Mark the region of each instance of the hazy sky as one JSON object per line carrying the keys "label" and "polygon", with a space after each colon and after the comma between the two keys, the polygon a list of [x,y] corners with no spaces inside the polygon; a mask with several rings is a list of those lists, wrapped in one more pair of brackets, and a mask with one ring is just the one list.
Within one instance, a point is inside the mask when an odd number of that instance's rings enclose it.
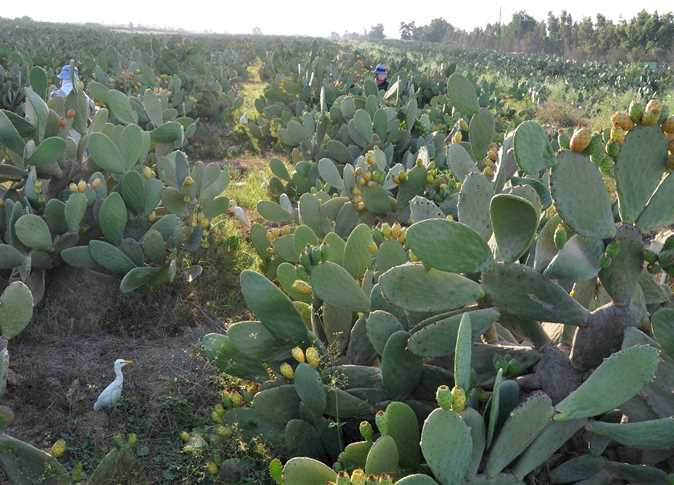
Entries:
{"label": "hazy sky", "polygon": [[1,0],[0,16],[12,18],[26,15],[37,20],[65,22],[96,22],[110,24],[121,24],[132,22],[145,25],[169,27],[181,27],[188,30],[236,33],[250,33],[256,25],[266,34],[328,36],[332,30],[341,34],[346,30],[359,32],[376,23],[384,23],[386,36],[397,37],[400,20],[415,20],[418,25],[428,23],[432,18],[443,17],[453,25],[467,29],[498,21],[501,6],[503,21],[508,21],[514,11],[523,9],[538,19],[544,18],[551,9],[558,14],[562,7],[570,12],[575,19],[600,13],[615,20],[631,17],[640,10],[667,12],[673,9],[671,0],[650,0],[638,2],[621,2],[614,0],[567,0],[563,2],[547,2],[528,0],[494,2],[482,0],[478,2],[457,2],[432,0],[396,1],[333,0],[329,2],[317,0],[281,0],[221,1],[191,0],[148,2],[133,0],[112,0],[107,8],[99,8],[89,0],[69,0],[65,2],[48,2],[43,0],[21,1]]}

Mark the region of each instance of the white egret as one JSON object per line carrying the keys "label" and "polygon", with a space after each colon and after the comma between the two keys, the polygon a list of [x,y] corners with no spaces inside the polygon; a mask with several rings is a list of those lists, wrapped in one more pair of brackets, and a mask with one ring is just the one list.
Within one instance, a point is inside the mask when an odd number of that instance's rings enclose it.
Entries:
{"label": "white egret", "polygon": [[239,206],[234,206],[230,208],[230,213],[243,225],[247,228],[251,225],[246,213],[244,209]]}
{"label": "white egret", "polygon": [[120,399],[123,385],[123,379],[122,368],[134,362],[130,360],[116,359],[114,363],[115,380],[111,383],[102,391],[94,405],[93,409],[97,411],[101,409],[113,407]]}

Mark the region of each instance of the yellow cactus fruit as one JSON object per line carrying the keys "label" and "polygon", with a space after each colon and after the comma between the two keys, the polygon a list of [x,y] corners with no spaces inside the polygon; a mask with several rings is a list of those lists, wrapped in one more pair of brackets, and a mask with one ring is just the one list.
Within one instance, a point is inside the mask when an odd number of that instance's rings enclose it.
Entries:
{"label": "yellow cactus fruit", "polygon": [[53,443],[53,444],[51,448],[51,455],[56,458],[62,457],[65,452],[66,448],[66,444],[65,440],[61,439],[60,439]]}
{"label": "yellow cactus fruit", "polygon": [[320,360],[320,356],[317,349],[312,346],[306,349],[305,352],[306,359],[308,364],[315,368],[319,367]]}
{"label": "yellow cactus fruit", "polygon": [[590,129],[583,127],[575,130],[571,138],[570,145],[571,150],[575,152],[580,153],[584,152],[590,144],[592,136]]}
{"label": "yellow cactus fruit", "polygon": [[661,113],[663,106],[661,102],[657,99],[652,99],[646,104],[645,111],[647,112],[651,111],[652,112],[656,112]]}
{"label": "yellow cactus fruit", "polygon": [[153,211],[148,215],[148,220],[150,223],[154,223],[157,219],[158,218],[156,213],[157,212]]}
{"label": "yellow cactus fruit", "polygon": [[233,407],[241,407],[244,403],[245,402],[243,396],[238,392],[234,391],[229,394],[230,399],[232,403]]}
{"label": "yellow cactus fruit", "polygon": [[226,439],[232,436],[232,431],[231,427],[222,425],[217,425],[216,428],[216,434],[221,437]]}
{"label": "yellow cactus fruit", "polygon": [[625,138],[625,133],[624,129],[618,126],[613,126],[611,129],[610,134],[610,138],[611,140],[621,144],[624,144]]}
{"label": "yellow cactus fruit", "polygon": [[282,376],[289,380],[295,379],[294,378],[294,371],[291,365],[286,362],[283,362],[280,366],[280,372]]}
{"label": "yellow cactus fruit", "polygon": [[386,239],[390,238],[391,236],[391,226],[387,223],[383,223],[381,229],[382,233]]}
{"label": "yellow cactus fruit", "polygon": [[180,433],[180,437],[181,441],[185,442],[189,441],[190,437],[190,435],[188,432],[184,431],[183,431]]}
{"label": "yellow cactus fruit", "polygon": [[143,174],[146,179],[149,179],[153,177],[154,176],[154,172],[150,167],[146,166],[143,169]]}
{"label": "yellow cactus fruit", "polygon": [[626,131],[630,130],[634,127],[634,123],[627,112],[615,112],[611,117],[612,126],[621,128]]}
{"label": "yellow cactus fruit", "polygon": [[214,476],[218,474],[219,469],[218,465],[213,462],[207,462],[209,463],[205,466],[207,470],[210,475]]}
{"label": "yellow cactus fruit", "polygon": [[83,193],[86,191],[87,185],[87,184],[84,180],[80,180],[78,183],[77,187],[77,191],[81,193]]}
{"label": "yellow cactus fruit", "polygon": [[309,295],[313,292],[311,285],[310,286],[307,282],[298,279],[294,281],[292,285],[292,289],[304,295]]}
{"label": "yellow cactus fruit", "polygon": [[292,348],[291,353],[292,357],[298,362],[300,363],[304,363],[305,361],[305,356],[303,351],[300,346],[295,346],[297,347]]}
{"label": "yellow cactus fruit", "polygon": [[102,183],[102,180],[99,178],[97,178],[92,181],[91,186],[94,190],[96,190],[101,187]]}
{"label": "yellow cactus fruit", "polygon": [[375,187],[377,184],[377,182],[373,180],[369,180],[367,183],[367,186],[371,188]]}
{"label": "yellow cactus fruit", "polygon": [[451,143],[454,144],[458,144],[462,142],[462,135],[460,131],[458,131],[452,136]]}
{"label": "yellow cactus fruit", "polygon": [[184,181],[184,185],[189,187],[189,186],[193,185],[194,181],[192,177],[191,176],[187,176]]}
{"label": "yellow cactus fruit", "polygon": [[371,255],[376,255],[378,248],[377,249],[377,244],[373,241],[371,241],[368,245],[368,250]]}
{"label": "yellow cactus fruit", "polygon": [[69,190],[74,193],[74,192],[78,192],[78,186],[76,183],[72,182],[69,185]]}
{"label": "yellow cactus fruit", "polygon": [[482,172],[483,174],[484,175],[489,178],[493,177],[494,173],[493,167],[491,166],[485,166]]}
{"label": "yellow cactus fruit", "polygon": [[354,485],[365,485],[367,478],[366,474],[365,474],[364,470],[360,469],[356,469],[352,472],[351,477],[351,484]]}
{"label": "yellow cactus fruit", "polygon": [[359,211],[364,211],[365,209],[365,205],[363,201],[361,200],[356,203],[356,210]]}
{"label": "yellow cactus fruit", "polygon": [[127,443],[128,441],[129,446],[134,447],[136,446],[137,442],[137,434],[135,433],[130,433],[128,436]]}
{"label": "yellow cactus fruit", "polygon": [[465,409],[466,405],[466,394],[464,390],[460,387],[454,386],[451,391],[452,403],[452,410],[456,412],[461,412]]}
{"label": "yellow cactus fruit", "polygon": [[498,156],[497,150],[492,150],[490,149],[487,154],[487,158],[491,161],[494,162],[497,160]]}

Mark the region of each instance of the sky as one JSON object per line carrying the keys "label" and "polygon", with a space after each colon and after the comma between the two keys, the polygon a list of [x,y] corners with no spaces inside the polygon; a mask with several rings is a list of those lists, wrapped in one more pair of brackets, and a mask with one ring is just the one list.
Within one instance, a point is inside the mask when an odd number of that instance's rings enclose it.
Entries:
{"label": "sky", "polygon": [[221,33],[250,33],[258,26],[264,34],[327,36],[333,31],[341,34],[346,30],[359,33],[377,23],[383,23],[387,37],[397,37],[400,21],[415,21],[417,25],[427,24],[432,18],[442,17],[458,28],[469,29],[498,21],[500,10],[504,22],[508,22],[514,11],[524,10],[539,20],[545,18],[550,10],[558,14],[563,7],[576,19],[601,13],[610,19],[629,18],[641,10],[668,12],[673,10],[672,0],[647,0],[639,2],[619,2],[615,0],[567,0],[563,2],[543,2],[539,0],[458,2],[431,0],[391,0],[387,1],[341,0],[322,1],[318,0],[254,0],[247,2],[241,0],[216,2],[204,0],[145,2],[134,0],[114,0],[112,8],[94,8],[91,0],[70,0],[58,4],[42,0],[22,1],[1,0],[0,16],[7,18],[29,16],[35,20],[76,23],[93,22],[116,25],[129,23],[183,29],[196,32],[211,31]]}

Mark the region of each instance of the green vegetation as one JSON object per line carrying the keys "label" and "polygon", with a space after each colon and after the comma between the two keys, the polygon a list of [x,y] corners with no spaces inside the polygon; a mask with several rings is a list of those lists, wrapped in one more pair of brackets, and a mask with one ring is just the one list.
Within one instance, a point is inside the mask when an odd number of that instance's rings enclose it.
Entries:
{"label": "green vegetation", "polygon": [[[667,68],[643,74],[639,65],[587,63],[405,42],[374,44],[252,37],[142,35],[42,24],[4,21],[16,34],[2,33],[0,112],[0,329],[5,340],[29,339],[32,315],[51,303],[49,281],[74,266],[76,277],[110,285],[110,295],[129,294],[124,302],[184,300],[192,321],[201,324],[200,345],[208,362],[189,374],[190,381],[154,403],[154,393],[125,397],[127,408],[115,416],[115,447],[107,454],[58,441],[47,452],[14,437],[9,407],[0,412],[0,466],[14,483],[91,483],[149,481],[158,483],[409,484],[621,482],[665,484],[672,481],[674,355],[672,281],[674,274],[674,117],[669,113],[673,76]],[[66,97],[49,97],[59,66],[75,55],[83,81]],[[384,61],[391,71],[390,88],[377,89],[370,67]],[[8,395],[9,350],[0,359],[0,389]],[[60,51],[74,33],[88,41],[73,51]],[[189,368],[199,357],[164,359]],[[190,161],[214,152],[219,161]]]}

